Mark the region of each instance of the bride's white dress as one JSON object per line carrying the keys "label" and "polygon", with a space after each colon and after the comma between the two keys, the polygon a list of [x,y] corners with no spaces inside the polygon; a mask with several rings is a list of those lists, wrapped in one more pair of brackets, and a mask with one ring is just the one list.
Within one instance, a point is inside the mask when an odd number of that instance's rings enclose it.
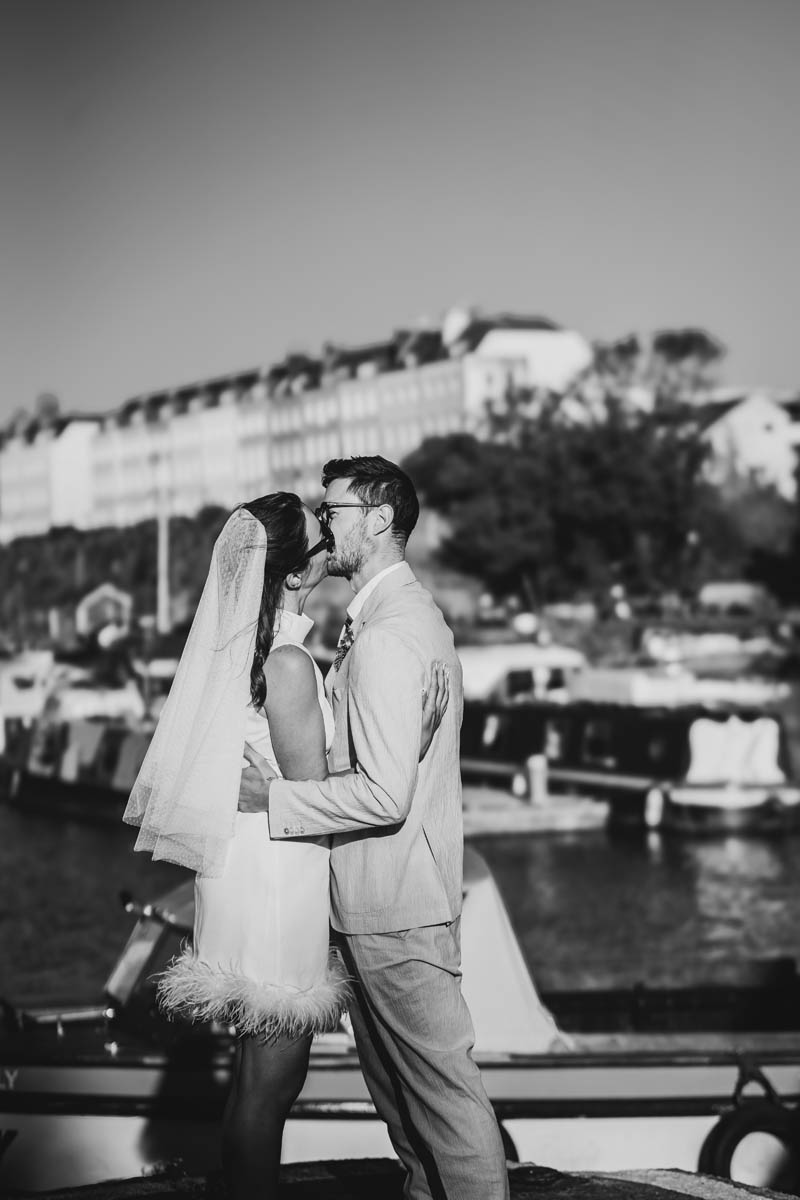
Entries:
{"label": "bride's white dress", "polygon": [[[159,980],[159,999],[163,1009],[199,1021],[216,1020],[235,1025],[238,1032],[269,1038],[285,1033],[292,1036],[334,1029],[345,1004],[346,988],[340,961],[329,953],[329,838],[317,837],[271,840],[267,813],[237,813],[235,834],[229,845],[224,871],[220,877],[196,876],[194,938]],[[275,773],[280,776],[266,716],[248,707],[246,742],[267,760]],[[273,648],[290,642],[311,655],[303,643],[314,622],[302,615],[282,612],[274,635]],[[327,750],[332,742],[334,722],[319,670],[314,663],[318,697],[324,723]]]}

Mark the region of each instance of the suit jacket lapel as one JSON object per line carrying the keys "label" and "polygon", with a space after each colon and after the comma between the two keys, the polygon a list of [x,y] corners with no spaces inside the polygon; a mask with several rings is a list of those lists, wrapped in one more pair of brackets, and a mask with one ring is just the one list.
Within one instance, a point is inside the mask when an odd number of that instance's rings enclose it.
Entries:
{"label": "suit jacket lapel", "polygon": [[[362,627],[368,623],[388,595],[416,580],[413,571],[404,561],[400,566],[385,577],[369,595],[354,620],[353,625],[354,643]],[[339,690],[345,686],[349,672],[349,664],[352,651],[352,647],[337,670],[330,669],[326,675],[325,688],[328,698],[332,703],[334,686]]]}

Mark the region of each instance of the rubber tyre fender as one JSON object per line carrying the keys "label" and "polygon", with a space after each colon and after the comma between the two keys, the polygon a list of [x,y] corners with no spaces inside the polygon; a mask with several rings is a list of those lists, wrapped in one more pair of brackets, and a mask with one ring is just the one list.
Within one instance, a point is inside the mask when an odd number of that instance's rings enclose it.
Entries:
{"label": "rubber tyre fender", "polygon": [[800,1121],[796,1112],[770,1100],[756,1099],[745,1101],[735,1108],[723,1114],[707,1136],[700,1151],[698,1169],[700,1173],[731,1179],[731,1169],[734,1153],[746,1136],[758,1132],[772,1135],[792,1152],[796,1161],[800,1166]]}

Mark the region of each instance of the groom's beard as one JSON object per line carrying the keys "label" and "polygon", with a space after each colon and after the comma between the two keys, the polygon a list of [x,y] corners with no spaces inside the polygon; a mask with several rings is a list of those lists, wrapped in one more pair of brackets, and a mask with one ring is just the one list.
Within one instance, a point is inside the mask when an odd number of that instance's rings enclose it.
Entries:
{"label": "groom's beard", "polygon": [[363,526],[356,526],[349,531],[340,544],[337,542],[332,553],[328,555],[327,568],[329,576],[351,579],[363,566],[367,556],[368,545],[364,534]]}

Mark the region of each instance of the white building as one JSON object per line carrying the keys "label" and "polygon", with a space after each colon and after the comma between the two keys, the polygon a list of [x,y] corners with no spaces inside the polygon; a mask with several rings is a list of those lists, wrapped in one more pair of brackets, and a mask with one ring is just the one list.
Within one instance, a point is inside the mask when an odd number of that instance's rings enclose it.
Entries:
{"label": "white building", "polygon": [[125,525],[154,517],[163,503],[170,515],[192,515],[208,504],[230,508],[242,500],[268,491],[266,384],[258,371],[228,378],[191,385],[178,390],[137,398],[105,417],[95,445],[93,483],[96,507],[94,525]]}
{"label": "white building", "polygon": [[503,359],[465,351],[453,358],[436,329],[398,333],[386,341],[356,348],[326,347],[320,358],[293,354],[264,373],[254,372],[134,399],[104,418],[94,448],[93,479],[97,525],[126,525],[155,516],[161,502],[172,515],[191,515],[210,503],[227,507],[272,490],[292,490],[312,500],[321,494],[321,467],[332,457],[380,453],[397,462],[429,436],[480,427],[488,402],[502,402],[510,383],[523,384],[529,373],[524,357]]}
{"label": "white building", "polygon": [[426,438],[465,430],[480,435],[490,406],[502,405],[510,387],[560,390],[588,365],[592,357],[591,345],[574,331],[564,330],[546,319],[505,316],[480,318],[467,309],[451,309],[443,318],[441,329],[427,328],[398,332],[388,340],[359,348],[326,347],[320,360],[298,355],[289,357],[270,372],[269,433],[270,476],[276,488],[295,490],[308,497],[319,495],[321,467],[331,457],[378,453],[399,462]]}
{"label": "white building", "polygon": [[800,444],[800,426],[795,418],[796,401],[781,400],[764,391],[756,391],[749,394],[732,395],[704,405],[701,411],[702,436],[710,445],[711,453],[706,468],[706,477],[718,487],[735,478],[750,478],[759,483],[772,485],[787,499],[794,498],[796,487],[797,451]]}
{"label": "white building", "polygon": [[56,416],[48,419],[17,419],[3,436],[0,448],[0,542],[8,542],[17,537],[41,535],[55,526],[73,526],[82,530],[94,523],[95,509],[92,487],[92,452],[99,426],[98,418]]}
{"label": "white building", "polygon": [[501,402],[519,364],[510,361],[486,359],[470,354],[455,360],[448,358],[380,372],[367,362],[360,363],[351,376],[326,380],[324,376],[305,390],[289,388],[272,396],[269,406],[269,474],[276,488],[295,491],[311,499],[321,494],[321,468],[330,457],[379,454],[398,462],[428,437],[477,428],[484,418],[486,401]]}
{"label": "white building", "polygon": [[581,336],[541,318],[477,316],[469,310],[454,309],[445,315],[441,327],[400,330],[384,341],[354,348],[326,346],[319,358],[294,354],[265,371],[250,371],[131,399],[118,410],[94,419],[25,420],[6,434],[0,453],[0,536],[4,540],[69,524],[79,527],[124,526],[155,517],[158,512],[191,516],[208,504],[227,507],[275,489],[293,490],[312,500],[321,493],[321,466],[332,457],[379,453],[398,462],[429,437],[467,430],[480,435],[490,407],[501,406],[511,386],[559,391],[591,361],[591,347]]}
{"label": "white building", "polygon": [[487,333],[475,351],[480,357],[498,360],[513,360],[522,364],[517,376],[518,385],[560,394],[566,391],[579,374],[591,365],[593,358],[592,345],[580,334],[571,330],[496,328]]}

